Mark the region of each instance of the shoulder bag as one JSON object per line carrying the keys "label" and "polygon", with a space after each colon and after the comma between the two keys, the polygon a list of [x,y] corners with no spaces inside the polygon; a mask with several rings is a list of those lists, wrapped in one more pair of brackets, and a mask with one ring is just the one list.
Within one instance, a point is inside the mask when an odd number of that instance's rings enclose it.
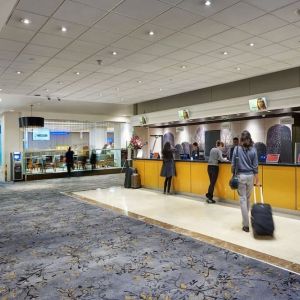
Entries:
{"label": "shoulder bag", "polygon": [[229,182],[229,186],[234,190],[238,189],[239,182],[238,177],[238,164],[239,158],[238,154],[239,150],[239,146],[237,146],[237,153],[234,159],[235,159],[235,166],[234,173],[232,177]]}

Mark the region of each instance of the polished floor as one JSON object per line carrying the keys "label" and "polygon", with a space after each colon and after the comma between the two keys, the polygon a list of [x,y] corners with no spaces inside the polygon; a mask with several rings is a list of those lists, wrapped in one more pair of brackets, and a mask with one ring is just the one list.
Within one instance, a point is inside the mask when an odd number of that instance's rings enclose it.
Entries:
{"label": "polished floor", "polygon": [[295,263],[300,264],[300,249],[296,242],[299,241],[300,223],[300,216],[285,216],[274,212],[274,220],[276,228],[274,239],[256,239],[251,233],[246,233],[241,230],[241,213],[238,205],[237,207],[221,204],[207,204],[204,199],[199,199],[187,197],[180,195],[164,195],[160,192],[143,189],[134,190],[121,187],[112,187],[108,189],[99,189],[74,193],[77,195],[106,205],[121,209],[126,213],[130,212],[144,217],[187,230],[187,232],[198,233],[240,246]]}
{"label": "polished floor", "polygon": [[[195,201],[186,200],[181,213],[175,207],[182,197],[171,197],[162,202],[162,195],[148,191],[138,190],[125,191],[121,186],[124,179],[123,175],[104,175],[106,176],[77,177],[11,184],[0,184],[0,299],[58,299],[145,300],[237,299],[292,300],[300,298],[300,275],[210,244],[149,223],[145,217],[140,220],[106,208],[100,207],[99,202],[93,202],[77,195],[74,199],[73,192],[98,189],[110,204],[114,198],[119,198],[122,203],[122,207],[126,207],[126,197],[136,195],[135,200],[145,204],[146,209],[158,217],[169,207],[168,200],[174,204],[173,213],[180,221],[180,216],[193,204],[202,204]],[[151,201],[155,198],[163,203],[160,213]],[[250,238],[246,233],[244,238]]]}

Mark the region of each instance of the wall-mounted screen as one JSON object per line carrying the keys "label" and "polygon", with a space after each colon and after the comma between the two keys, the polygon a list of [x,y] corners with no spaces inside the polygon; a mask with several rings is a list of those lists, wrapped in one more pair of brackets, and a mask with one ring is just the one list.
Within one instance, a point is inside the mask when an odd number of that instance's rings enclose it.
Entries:
{"label": "wall-mounted screen", "polygon": [[178,110],[178,115],[180,120],[188,120],[189,118],[189,111],[187,110],[180,110],[179,112]]}
{"label": "wall-mounted screen", "polygon": [[34,128],[32,137],[33,141],[49,141],[50,139],[50,130],[46,128],[38,128],[40,129],[35,129]]}
{"label": "wall-mounted screen", "polygon": [[267,109],[267,101],[265,97],[262,97],[258,98],[249,100],[249,103],[250,111],[262,111]]}

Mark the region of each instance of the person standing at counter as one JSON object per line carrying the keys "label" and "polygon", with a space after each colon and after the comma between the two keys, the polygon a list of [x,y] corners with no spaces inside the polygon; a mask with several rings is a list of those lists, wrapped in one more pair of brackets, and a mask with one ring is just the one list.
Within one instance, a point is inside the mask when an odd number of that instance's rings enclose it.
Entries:
{"label": "person standing at counter", "polygon": [[92,167],[92,169],[96,169],[97,156],[96,155],[96,150],[92,150],[91,156],[90,159],[90,163]]}
{"label": "person standing at counter", "polygon": [[[236,147],[233,152],[232,165],[232,173],[235,169],[237,163],[238,164],[237,168],[238,182],[238,192],[240,199],[241,212],[242,212],[243,225],[242,230],[249,233],[249,221],[250,199],[253,189],[254,184],[259,186],[258,169],[258,158],[256,150],[253,146],[253,141],[249,132],[245,130],[241,135],[241,145]],[[238,157],[238,159],[234,158]]]}
{"label": "person standing at counter", "polygon": [[235,147],[239,145],[239,139],[238,137],[234,137],[233,140],[233,145],[230,149],[228,157],[231,162],[232,160],[233,152],[235,148]]}
{"label": "person standing at counter", "polygon": [[223,162],[228,161],[227,159],[222,157],[222,151],[224,147],[224,143],[218,140],[216,143],[216,147],[212,148],[210,152],[210,154],[208,162],[208,173],[210,181],[210,184],[208,189],[208,193],[206,193],[207,201],[209,203],[213,203],[217,202],[213,199],[213,194],[215,185],[218,177],[219,169],[219,162]]}
{"label": "person standing at counter", "polygon": [[74,169],[74,153],[71,149],[71,147],[69,147],[68,150],[65,155],[66,159],[66,163],[67,167],[68,176],[71,176],[71,169]]}
{"label": "person standing at counter", "polygon": [[191,156],[193,159],[194,160],[198,160],[200,159],[200,155],[198,143],[196,142],[195,141],[192,145],[192,151]]}
{"label": "person standing at counter", "polygon": [[164,194],[170,194],[171,185],[172,181],[172,177],[175,176],[175,166],[173,154],[174,150],[173,151],[170,142],[166,142],[163,148],[162,154],[163,160],[160,176],[165,177],[164,186]]}

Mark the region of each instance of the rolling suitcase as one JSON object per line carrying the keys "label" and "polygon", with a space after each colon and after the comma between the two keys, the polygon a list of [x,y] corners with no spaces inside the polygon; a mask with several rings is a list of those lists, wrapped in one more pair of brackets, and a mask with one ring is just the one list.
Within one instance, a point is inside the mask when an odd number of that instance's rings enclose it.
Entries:
{"label": "rolling suitcase", "polygon": [[125,178],[124,187],[127,188],[131,188],[131,177],[134,172],[135,169],[130,167],[127,167],[126,170],[125,174]]}
{"label": "rolling suitcase", "polygon": [[133,173],[131,176],[131,187],[135,189],[140,188],[141,188],[141,179],[139,174],[137,173]]}
{"label": "rolling suitcase", "polygon": [[273,236],[274,230],[274,224],[271,205],[267,204],[264,203],[263,195],[262,186],[258,186],[260,187],[260,191],[261,203],[257,203],[256,198],[256,188],[254,185],[254,203],[251,210],[251,221],[254,235],[261,236]]}

